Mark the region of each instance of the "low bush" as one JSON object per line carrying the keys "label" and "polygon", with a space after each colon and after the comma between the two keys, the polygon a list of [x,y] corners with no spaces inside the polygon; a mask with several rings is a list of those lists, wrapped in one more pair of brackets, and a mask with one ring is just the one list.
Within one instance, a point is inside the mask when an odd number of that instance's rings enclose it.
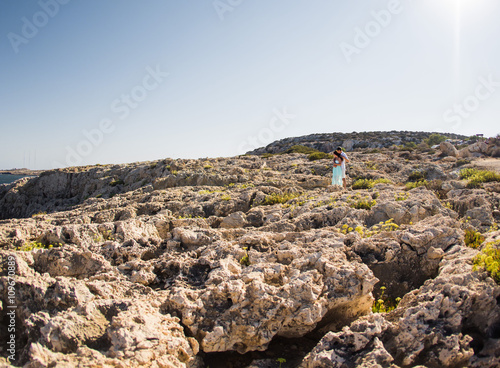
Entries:
{"label": "low bush", "polygon": [[319,152],[314,152],[310,154],[309,154],[308,158],[311,162],[312,161],[323,159],[333,159],[333,156],[329,154],[323,152],[317,151]]}
{"label": "low bush", "polygon": [[466,245],[472,248],[477,248],[485,241],[485,237],[480,233],[473,230],[467,229],[465,232],[464,240]]}
{"label": "low bush", "polygon": [[400,150],[402,151],[406,151],[410,152],[414,151],[417,147],[417,146],[415,142],[408,142],[403,146],[401,146]]}
{"label": "low bush", "polygon": [[366,197],[368,198],[364,198],[351,202],[350,206],[353,208],[358,209],[371,210],[371,209],[375,204],[376,206],[376,200],[372,199],[369,198],[371,197]]}
{"label": "low bush", "polygon": [[472,168],[465,168],[459,171],[459,175],[461,179],[470,180],[467,184],[467,188],[475,188],[480,187],[480,184],[488,182],[500,182],[500,174],[496,172],[487,170],[480,170]]}
{"label": "low bush", "polygon": [[425,173],[421,171],[413,171],[408,177],[408,181],[412,182],[416,182],[425,180]]}
{"label": "low bush", "polygon": [[321,152],[313,148],[301,145],[295,145],[284,152],[286,153],[294,153],[311,154],[317,152]]}
{"label": "low bush", "polygon": [[439,144],[447,139],[447,137],[437,133],[434,133],[430,135],[428,139],[425,140],[425,144],[426,142],[431,148],[434,144],[435,145]]}
{"label": "low bush", "polygon": [[487,244],[485,248],[473,259],[473,270],[478,271],[482,270],[487,271],[496,283],[500,284],[500,249],[498,249],[498,245],[500,244],[500,240],[492,243]]}
{"label": "low bush", "polygon": [[379,178],[381,179],[357,179],[352,185],[352,189],[356,190],[357,189],[369,189],[373,188],[375,184],[383,183],[388,184],[389,184],[393,183],[389,180],[384,178]]}
{"label": "low bush", "polygon": [[276,193],[272,193],[272,194],[266,196],[264,200],[261,204],[264,205],[270,205],[279,204],[277,203],[283,204],[297,197],[301,194],[291,193],[280,194]]}
{"label": "low bush", "polygon": [[410,190],[421,186],[426,186],[429,184],[426,179],[421,181],[413,182],[407,182],[405,185],[406,190]]}

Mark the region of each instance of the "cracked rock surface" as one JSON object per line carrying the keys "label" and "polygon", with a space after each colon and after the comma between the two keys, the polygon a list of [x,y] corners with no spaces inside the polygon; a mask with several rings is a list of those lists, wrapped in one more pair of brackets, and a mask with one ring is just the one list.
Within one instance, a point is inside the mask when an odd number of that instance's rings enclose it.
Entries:
{"label": "cracked rock surface", "polygon": [[[330,160],[309,161],[305,154],[162,161],[132,164],[71,168],[45,172],[41,176],[0,186],[0,287],[2,324],[7,324],[8,259],[16,259],[16,361],[6,363],[7,330],[0,332],[1,366],[50,367],[240,367],[278,367],[277,358],[287,358],[281,367],[499,367],[500,358],[500,288],[485,270],[473,271],[473,258],[488,244],[498,247],[500,233],[495,225],[499,218],[500,193],[493,182],[471,189],[457,174],[462,167],[472,167],[475,161],[457,166],[457,153],[444,144],[448,157],[387,149],[351,151],[351,177],[389,180],[366,189],[345,191],[329,186]],[[372,306],[383,290],[389,298],[401,297],[398,307],[389,313],[372,313]],[[428,185],[408,190],[403,185],[416,170],[428,179]],[[465,231],[480,231],[486,240],[475,249],[465,245]]]}

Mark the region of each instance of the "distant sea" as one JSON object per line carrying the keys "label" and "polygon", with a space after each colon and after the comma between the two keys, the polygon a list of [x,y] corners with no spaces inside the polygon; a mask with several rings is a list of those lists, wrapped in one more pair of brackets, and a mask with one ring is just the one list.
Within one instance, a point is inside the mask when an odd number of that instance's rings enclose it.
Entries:
{"label": "distant sea", "polygon": [[0,174],[0,184],[6,184],[14,182],[14,181],[24,177],[26,177],[26,175],[18,175],[4,174]]}

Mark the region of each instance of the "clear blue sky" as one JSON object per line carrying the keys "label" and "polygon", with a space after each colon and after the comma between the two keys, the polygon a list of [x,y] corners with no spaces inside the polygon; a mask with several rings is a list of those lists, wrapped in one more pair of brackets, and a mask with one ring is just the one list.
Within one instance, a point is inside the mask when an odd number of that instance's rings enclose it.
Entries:
{"label": "clear blue sky", "polygon": [[25,167],[43,169],[73,165],[135,162],[165,158],[188,158],[233,156],[282,138],[317,133],[383,130],[411,130],[493,135],[500,133],[500,21],[500,2],[496,0],[348,0],[219,0],[176,1],[172,0],[0,0],[0,117],[1,125],[0,168]]}

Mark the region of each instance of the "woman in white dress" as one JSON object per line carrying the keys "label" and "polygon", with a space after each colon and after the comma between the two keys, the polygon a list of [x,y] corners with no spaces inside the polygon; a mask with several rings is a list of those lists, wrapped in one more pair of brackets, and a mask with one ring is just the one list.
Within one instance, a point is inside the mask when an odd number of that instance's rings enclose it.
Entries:
{"label": "woman in white dress", "polygon": [[343,158],[339,153],[335,151],[334,154],[333,166],[332,175],[332,185],[336,185],[343,186],[343,176],[342,163],[344,159]]}

